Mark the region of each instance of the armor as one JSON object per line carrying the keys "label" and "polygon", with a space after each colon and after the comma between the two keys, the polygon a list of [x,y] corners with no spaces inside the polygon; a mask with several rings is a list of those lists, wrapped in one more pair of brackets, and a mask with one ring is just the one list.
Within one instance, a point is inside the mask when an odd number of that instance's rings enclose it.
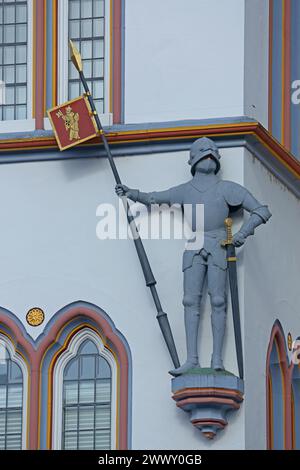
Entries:
{"label": "armor", "polygon": [[202,204],[204,208],[204,240],[203,245],[195,250],[190,249],[184,250],[182,268],[184,275],[184,291],[183,304],[184,308],[187,351],[187,361],[183,366],[170,372],[174,376],[187,372],[191,368],[199,367],[197,345],[201,299],[203,295],[203,287],[206,277],[208,282],[208,292],[210,296],[212,313],[213,349],[211,367],[217,370],[223,370],[222,352],[226,321],[226,285],[227,263],[226,249],[220,244],[226,237],[224,221],[233,212],[239,209],[243,209],[249,213],[249,217],[243,224],[240,230],[233,238],[233,244],[240,247],[249,235],[253,235],[255,228],[269,220],[271,214],[267,206],[262,204],[244,187],[234,182],[221,180],[218,174],[220,166],[219,160],[220,156],[216,146],[210,139],[204,138],[197,140],[192,146],[189,164],[194,178],[190,181],[163,191],[146,193],[130,189],[125,186],[117,186],[116,190],[119,195],[125,195],[134,201],[138,201],[146,205],[156,204],[179,205],[183,210],[188,205],[193,209],[183,212],[194,233],[203,229],[202,222],[197,221],[195,208],[197,204]]}

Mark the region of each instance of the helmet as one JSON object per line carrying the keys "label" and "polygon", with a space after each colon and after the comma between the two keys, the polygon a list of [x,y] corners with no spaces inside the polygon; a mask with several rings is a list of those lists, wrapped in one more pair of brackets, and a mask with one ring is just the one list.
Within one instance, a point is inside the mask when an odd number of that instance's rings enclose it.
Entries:
{"label": "helmet", "polygon": [[196,140],[192,145],[190,151],[190,158],[188,162],[191,166],[191,172],[193,176],[195,173],[195,165],[201,160],[209,155],[213,158],[216,163],[216,167],[215,174],[217,174],[220,169],[220,163],[219,161],[221,157],[219,153],[217,145],[209,138],[204,137]]}

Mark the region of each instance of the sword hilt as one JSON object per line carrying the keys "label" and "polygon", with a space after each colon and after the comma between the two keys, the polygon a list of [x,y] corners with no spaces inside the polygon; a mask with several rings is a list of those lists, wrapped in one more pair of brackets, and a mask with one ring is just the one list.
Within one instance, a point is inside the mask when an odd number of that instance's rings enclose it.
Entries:
{"label": "sword hilt", "polygon": [[224,222],[226,229],[227,239],[221,242],[222,246],[232,245],[233,241],[232,228],[233,222],[231,218],[226,218]]}

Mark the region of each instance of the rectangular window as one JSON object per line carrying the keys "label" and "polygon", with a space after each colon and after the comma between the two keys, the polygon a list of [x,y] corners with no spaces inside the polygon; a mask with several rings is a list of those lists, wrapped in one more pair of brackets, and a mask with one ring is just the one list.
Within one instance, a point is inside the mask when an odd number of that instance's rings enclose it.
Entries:
{"label": "rectangular window", "polygon": [[[83,70],[96,105],[97,110],[99,114],[104,114],[104,42],[105,20],[105,9],[104,0],[69,0],[68,25],[68,35],[81,53],[83,61]],[[68,65],[69,67],[68,93],[68,98],[71,99],[78,97],[83,91],[78,74],[69,57]]]}
{"label": "rectangular window", "polygon": [[0,95],[0,121],[15,120],[23,120],[27,118],[28,110],[28,94],[27,90],[28,78],[28,1],[20,1],[2,0],[0,3],[0,78],[3,91]]}
{"label": "rectangular window", "polygon": [[81,53],[83,64],[83,70],[95,102],[96,108],[101,119],[102,125],[110,125],[113,117],[109,113],[109,68],[110,46],[109,42],[110,16],[110,0],[59,0],[58,21],[59,64],[58,87],[58,103],[62,103],[82,95],[84,91],[80,81],[78,73],[71,61],[68,45],[70,38]]}

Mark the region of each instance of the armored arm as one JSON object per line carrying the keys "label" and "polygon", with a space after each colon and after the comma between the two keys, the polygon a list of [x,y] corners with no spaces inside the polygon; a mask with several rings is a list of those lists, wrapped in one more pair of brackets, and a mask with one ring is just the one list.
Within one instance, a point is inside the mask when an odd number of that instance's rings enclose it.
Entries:
{"label": "armored arm", "polygon": [[254,234],[255,229],[262,224],[266,223],[270,219],[271,215],[268,206],[260,204],[254,197],[251,193],[247,191],[242,205],[243,208],[250,213],[249,219],[245,221],[242,226],[238,233],[234,236],[233,240],[234,246],[239,246],[243,245],[247,237]]}
{"label": "armored arm", "polygon": [[234,246],[242,246],[248,236],[253,235],[256,228],[260,225],[267,222],[271,216],[268,206],[262,204],[244,187],[236,183],[226,181],[223,182],[224,194],[226,201],[231,208],[242,208],[250,213],[249,219],[245,221],[238,233],[236,233],[233,239]]}
{"label": "armored arm", "polygon": [[135,202],[139,202],[148,206],[152,204],[166,204],[171,205],[175,203],[175,202],[179,202],[178,198],[176,197],[177,193],[177,189],[176,187],[163,191],[145,193],[147,192],[142,192],[136,189],[131,189],[124,185],[116,185],[116,192],[118,196],[125,196]]}

